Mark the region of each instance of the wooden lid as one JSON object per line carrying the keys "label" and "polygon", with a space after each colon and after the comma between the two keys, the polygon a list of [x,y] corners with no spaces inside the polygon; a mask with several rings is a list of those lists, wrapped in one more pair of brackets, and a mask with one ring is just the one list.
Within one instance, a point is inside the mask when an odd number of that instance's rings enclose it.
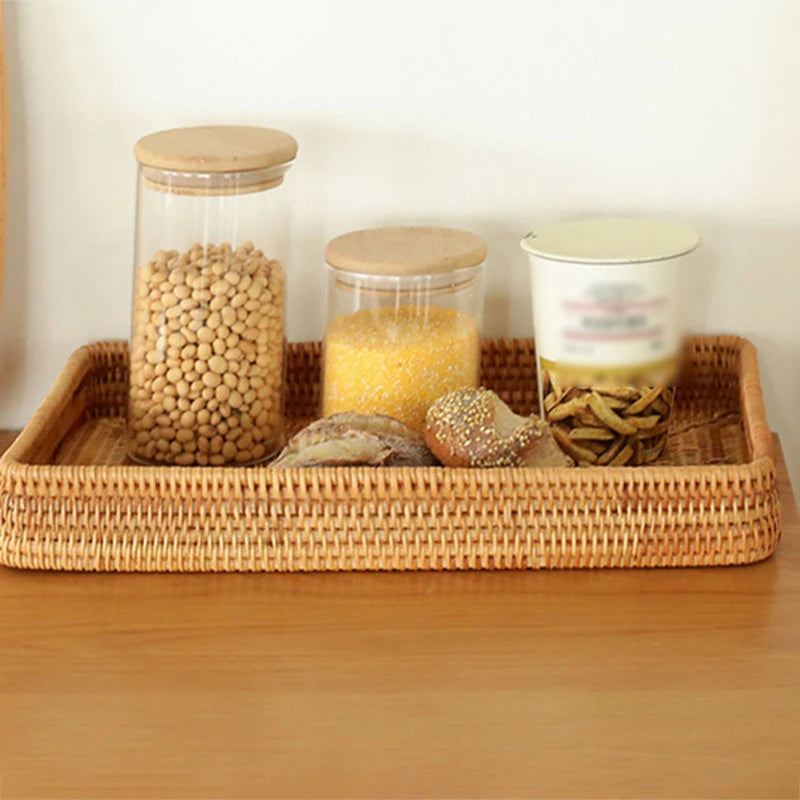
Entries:
{"label": "wooden lid", "polygon": [[674,223],[637,218],[617,218],[607,217],[586,219],[559,223],[528,234],[521,242],[522,248],[532,255],[547,259],[586,263],[637,263],[669,259],[691,252],[699,245],[699,235],[690,228]]}
{"label": "wooden lid", "polygon": [[252,126],[204,126],[170,129],[143,136],[136,144],[134,150],[137,161],[144,166],[179,172],[222,173],[267,169],[291,161],[297,154],[297,142],[291,135],[278,130]]}
{"label": "wooden lid", "polygon": [[343,271],[377,275],[417,275],[434,274],[474,266],[483,262],[487,253],[486,243],[475,234],[454,229],[430,227],[386,227],[355,231],[330,240],[325,251],[325,257],[328,264]]}

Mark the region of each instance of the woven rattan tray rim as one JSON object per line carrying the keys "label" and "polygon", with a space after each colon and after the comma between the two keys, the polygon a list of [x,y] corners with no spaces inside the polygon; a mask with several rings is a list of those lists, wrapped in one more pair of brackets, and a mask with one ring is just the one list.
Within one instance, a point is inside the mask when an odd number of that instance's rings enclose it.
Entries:
{"label": "woven rattan tray rim", "polygon": [[[387,473],[398,479],[404,475],[421,476],[432,471],[438,474],[442,467],[397,467],[391,468],[329,467],[312,470],[296,469],[273,471],[264,466],[248,467],[198,467],[122,465],[72,465],[30,464],[27,454],[35,450],[39,436],[69,403],[73,392],[90,365],[92,351],[100,347],[124,353],[127,348],[126,342],[102,342],[81,347],[72,354],[55,384],[28,424],[0,460],[0,476],[11,478],[35,477],[40,474],[77,474],[91,481],[101,475],[114,481],[146,476],[161,484],[176,485],[185,481],[206,483],[211,477],[223,480],[256,472],[267,473],[280,482],[304,483],[311,479],[314,485],[334,475],[337,480]],[[632,480],[642,484],[655,484],[677,479],[688,480],[729,479],[740,474],[775,470],[774,446],[767,420],[759,376],[756,347],[744,337],[703,336],[694,340],[711,342],[725,340],[739,349],[741,362],[740,396],[743,422],[750,458],[746,464],[685,466],[656,464],[640,467],[588,467],[577,470],[566,468],[491,468],[479,470],[464,468],[448,468],[447,472],[459,474],[461,478],[496,480],[498,476],[537,475],[548,480],[577,487]],[[512,340],[497,340],[501,345]],[[298,343],[299,348],[309,343]]]}
{"label": "woven rattan tray rim", "polygon": [[[781,533],[772,439],[766,422],[755,348],[741,337],[696,337],[695,345],[714,370],[717,353],[736,353],[736,388],[749,460],[743,463],[572,469],[549,468],[453,469],[438,467],[396,468],[339,467],[308,470],[272,470],[266,467],[164,467],[49,464],[46,458],[94,406],[90,391],[110,392],[113,417],[124,395],[126,343],[90,344],[76,351],[30,423],[0,461],[0,562],[11,566],[56,569],[147,571],[280,571],[376,569],[428,569],[700,566],[753,563],[772,555]],[[506,356],[526,365],[533,348],[530,340],[488,340],[483,347],[490,364],[503,371]],[[299,365],[315,363],[319,355],[319,343],[292,344]],[[183,514],[193,518],[193,527],[181,529]],[[243,538],[228,539],[241,523]],[[197,524],[209,532],[197,540]],[[128,533],[116,533],[124,519]],[[378,512],[375,520],[357,516]]]}

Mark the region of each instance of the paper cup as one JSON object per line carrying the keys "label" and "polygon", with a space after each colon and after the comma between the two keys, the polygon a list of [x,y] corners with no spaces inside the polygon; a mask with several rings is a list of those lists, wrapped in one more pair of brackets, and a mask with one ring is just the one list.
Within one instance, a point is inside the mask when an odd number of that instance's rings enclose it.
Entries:
{"label": "paper cup", "polygon": [[683,290],[687,256],[700,244],[695,231],[677,224],[629,218],[598,218],[558,224],[529,234],[520,243],[530,259],[539,397],[543,416],[552,424],[556,440],[580,465],[634,465],[654,462],[663,452],[683,340]]}

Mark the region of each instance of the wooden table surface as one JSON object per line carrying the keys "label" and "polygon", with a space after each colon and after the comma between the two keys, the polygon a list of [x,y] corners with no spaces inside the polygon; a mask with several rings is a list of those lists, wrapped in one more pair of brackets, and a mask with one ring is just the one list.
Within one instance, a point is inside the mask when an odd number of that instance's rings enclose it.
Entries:
{"label": "wooden table surface", "polygon": [[798,797],[800,790],[800,524],[782,459],[780,473],[784,518],[783,539],[776,556],[764,564],[742,568],[648,571],[267,575],[111,575],[36,573],[0,569],[0,798],[9,798],[514,797]]}

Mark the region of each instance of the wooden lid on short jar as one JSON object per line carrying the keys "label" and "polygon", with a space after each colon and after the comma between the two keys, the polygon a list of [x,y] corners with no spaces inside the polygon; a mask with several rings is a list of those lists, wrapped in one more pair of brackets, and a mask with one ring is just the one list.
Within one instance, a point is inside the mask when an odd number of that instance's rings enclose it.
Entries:
{"label": "wooden lid on short jar", "polygon": [[[297,154],[297,142],[291,135],[279,130],[254,126],[233,126],[206,126],[169,129],[144,136],[135,145],[134,152],[136,159],[144,169],[148,185],[161,190],[201,194],[225,194],[240,191],[256,191],[278,185],[283,181],[283,174]],[[240,189],[226,187],[222,175],[235,174],[231,186],[240,185]],[[192,177],[193,175],[211,175],[205,186]]]}
{"label": "wooden lid on short jar", "polygon": [[385,276],[394,275],[402,276],[436,274],[479,265],[486,259],[487,247],[483,239],[472,233],[455,229],[434,227],[383,227],[352,232],[335,238],[328,243],[325,252],[326,262],[333,267],[348,272]]}

